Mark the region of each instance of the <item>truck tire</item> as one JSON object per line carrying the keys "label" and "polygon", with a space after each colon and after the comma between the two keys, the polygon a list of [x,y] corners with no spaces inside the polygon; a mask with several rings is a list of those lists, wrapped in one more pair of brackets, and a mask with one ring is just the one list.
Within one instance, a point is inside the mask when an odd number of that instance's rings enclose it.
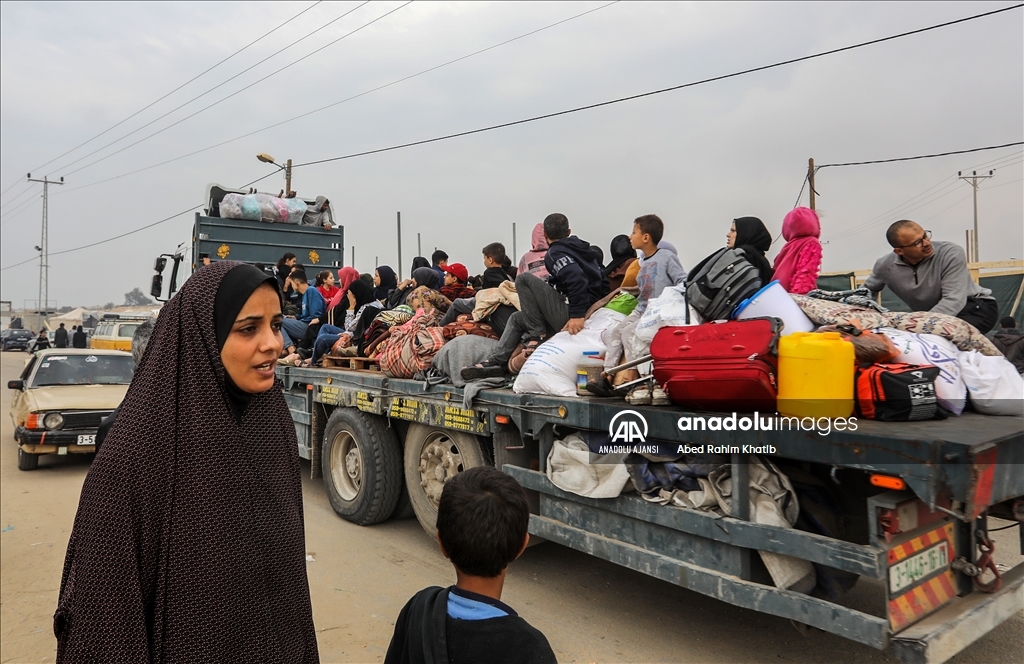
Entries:
{"label": "truck tire", "polygon": [[402,487],[402,467],[400,448],[393,431],[382,417],[367,414],[352,408],[336,408],[325,425],[321,466],[325,487],[333,509],[343,518],[358,525],[372,525],[386,520],[394,512]]}
{"label": "truck tire", "polygon": [[39,459],[39,455],[31,453],[27,453],[19,447],[18,452],[18,469],[24,471],[37,470]]}
{"label": "truck tire", "polygon": [[453,476],[466,469],[491,464],[478,439],[470,434],[415,423],[410,425],[405,441],[404,452],[405,479],[409,497],[415,515],[426,532],[432,536],[436,533],[436,521],[439,498],[444,485]]}

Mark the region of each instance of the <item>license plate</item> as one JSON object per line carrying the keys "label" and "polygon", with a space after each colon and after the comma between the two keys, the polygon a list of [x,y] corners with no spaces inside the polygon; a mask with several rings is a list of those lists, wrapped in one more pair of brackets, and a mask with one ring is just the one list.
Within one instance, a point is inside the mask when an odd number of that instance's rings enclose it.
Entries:
{"label": "license plate", "polygon": [[77,442],[78,445],[95,445],[95,440],[96,436],[94,435],[78,435]]}
{"label": "license plate", "polygon": [[942,541],[937,545],[912,556],[889,568],[889,582],[890,594],[894,595],[940,570],[948,568],[949,564],[949,553],[947,541]]}

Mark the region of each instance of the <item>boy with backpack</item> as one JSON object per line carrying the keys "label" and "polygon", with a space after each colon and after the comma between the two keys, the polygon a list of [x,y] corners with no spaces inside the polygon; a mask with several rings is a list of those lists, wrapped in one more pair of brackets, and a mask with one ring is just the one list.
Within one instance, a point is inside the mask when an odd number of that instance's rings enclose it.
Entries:
{"label": "boy with backpack", "polygon": [[437,520],[437,538],[442,552],[455,566],[456,584],[448,588],[429,587],[413,596],[399,614],[384,664],[468,662],[543,664],[557,662],[545,636],[500,600],[508,565],[522,554],[528,543],[529,509],[525,492],[516,480],[492,467],[484,466],[460,472],[446,483],[440,499]]}

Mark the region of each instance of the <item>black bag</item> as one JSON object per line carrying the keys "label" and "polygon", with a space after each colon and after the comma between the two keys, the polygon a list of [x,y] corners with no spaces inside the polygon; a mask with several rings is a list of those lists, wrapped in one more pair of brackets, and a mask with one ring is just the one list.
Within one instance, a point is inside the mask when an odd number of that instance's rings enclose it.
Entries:
{"label": "black bag", "polygon": [[740,248],[731,249],[723,248],[706,258],[690,271],[685,283],[687,302],[705,322],[728,319],[735,308],[744,300],[756,293],[762,286],[757,268],[746,258],[745,251]]}
{"label": "black bag", "polygon": [[859,417],[883,421],[905,421],[928,420],[941,416],[935,390],[935,381],[941,370],[933,365],[884,364],[864,364],[857,368],[855,381],[856,411]]}

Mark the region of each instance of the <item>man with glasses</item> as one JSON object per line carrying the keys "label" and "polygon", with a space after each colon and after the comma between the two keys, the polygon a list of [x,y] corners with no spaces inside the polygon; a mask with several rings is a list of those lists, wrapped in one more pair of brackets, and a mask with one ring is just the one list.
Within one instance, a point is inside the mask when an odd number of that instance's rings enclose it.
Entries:
{"label": "man with glasses", "polygon": [[902,220],[893,223],[887,231],[886,238],[894,251],[878,259],[864,286],[876,294],[886,286],[915,311],[928,311],[955,316],[971,324],[984,334],[992,329],[998,317],[998,306],[989,289],[983,288],[973,281],[968,270],[964,250],[953,242],[931,241],[931,232],[912,221]]}

